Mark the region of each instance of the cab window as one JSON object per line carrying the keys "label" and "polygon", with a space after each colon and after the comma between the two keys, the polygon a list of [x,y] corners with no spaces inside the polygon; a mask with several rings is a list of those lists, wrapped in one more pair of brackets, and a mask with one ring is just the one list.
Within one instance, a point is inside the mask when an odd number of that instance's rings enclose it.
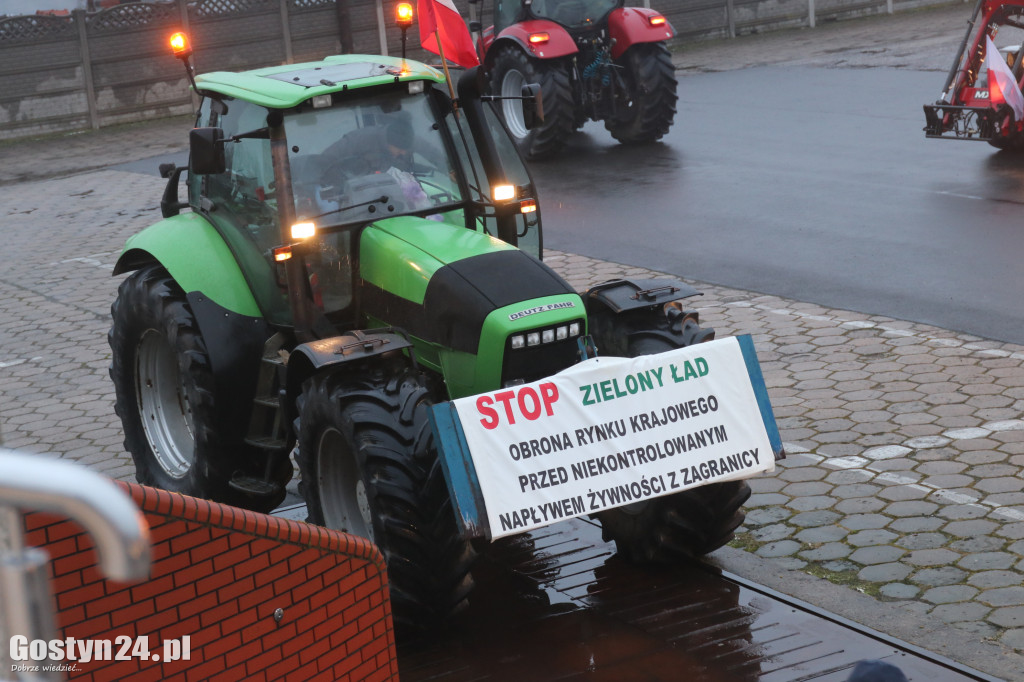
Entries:
{"label": "cab window", "polygon": [[[462,116],[448,115],[446,121],[462,165],[465,170],[470,193],[469,199],[473,202],[485,206],[491,203],[492,189],[480,157],[467,121]],[[506,182],[525,189],[525,194],[535,199],[536,191],[527,168],[493,107],[487,104],[483,107],[485,124],[495,145]],[[540,223],[539,211],[516,215],[517,237],[517,246],[522,250],[539,258],[541,254]],[[476,230],[498,237],[497,219],[492,215],[484,214],[477,219]]]}
{"label": "cab window", "polygon": [[192,207],[203,212],[221,235],[235,256],[264,315],[272,322],[287,324],[290,319],[284,278],[273,260],[272,249],[281,244],[272,160],[269,139],[245,138],[232,142],[229,137],[266,128],[267,109],[244,101],[226,98],[204,102],[199,118],[199,124],[222,128],[224,133],[226,170],[221,174],[190,177],[190,196],[198,197]]}

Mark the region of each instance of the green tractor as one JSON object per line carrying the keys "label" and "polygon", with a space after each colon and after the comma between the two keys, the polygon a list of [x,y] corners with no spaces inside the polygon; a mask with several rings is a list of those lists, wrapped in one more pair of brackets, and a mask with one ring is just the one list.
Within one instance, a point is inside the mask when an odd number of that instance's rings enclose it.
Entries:
{"label": "green tractor", "polygon": [[[427,415],[430,404],[544,378],[578,362],[588,342],[610,355],[636,356],[694,344],[714,337],[679,301],[698,292],[681,282],[613,280],[580,294],[542,262],[541,218],[533,179],[486,94],[486,82],[477,68],[462,73],[454,92],[440,71],[420,63],[379,56],[346,55],[237,73],[217,72],[192,77],[200,102],[187,167],[163,166],[168,182],[161,204],[164,219],[129,239],[113,271],[125,277],[112,308],[110,375],[116,388],[116,407],[140,483],[266,512],[280,503],[293,473],[294,448],[310,522],[370,538],[387,559],[395,618],[399,625],[423,626],[458,611],[472,588],[471,568],[478,548],[460,532]],[[743,518],[740,507],[750,493],[745,481],[711,485],[600,513],[606,537],[638,561],[671,561],[703,554],[724,545]],[[188,200],[179,202],[179,179],[187,171]],[[523,97],[527,120],[533,112],[529,87]]]}

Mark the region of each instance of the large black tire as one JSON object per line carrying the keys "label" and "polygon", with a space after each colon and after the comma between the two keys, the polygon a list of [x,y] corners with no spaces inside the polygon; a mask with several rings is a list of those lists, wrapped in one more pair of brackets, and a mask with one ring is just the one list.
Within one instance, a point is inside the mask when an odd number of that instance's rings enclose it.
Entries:
{"label": "large black tire", "polygon": [[1017,152],[1024,151],[1024,140],[1018,139],[1012,139],[1001,136],[999,137],[990,139],[987,141],[990,146],[1002,151]]}
{"label": "large black tire", "polygon": [[544,123],[528,131],[523,118],[521,99],[506,99],[500,101],[499,112],[522,153],[529,159],[549,158],[562,150],[577,127],[577,119],[567,63],[562,60],[545,61],[533,59],[516,46],[508,45],[499,49],[495,57],[491,78],[491,90],[493,94],[509,97],[521,97],[521,85],[535,83],[540,84],[544,115]]}
{"label": "large black tire", "polygon": [[379,367],[355,377],[339,372],[316,376],[306,382],[299,400],[299,416],[296,428],[299,435],[300,489],[307,503],[310,522],[369,538],[381,548],[387,563],[393,614],[396,625],[403,630],[420,630],[441,623],[466,606],[473,584],[471,569],[476,556],[468,540],[459,535],[447,486],[426,415],[431,399],[422,376],[409,370]]}
{"label": "large black tire", "polygon": [[670,54],[664,42],[633,44],[617,62],[622,68],[622,78],[626,92],[616,100],[616,117],[605,120],[605,126],[615,139],[623,143],[643,143],[656,141],[665,135],[673,124],[676,111],[677,83]]}
{"label": "large black tire", "polygon": [[[751,494],[750,486],[743,480],[712,484],[601,512],[595,515],[602,525],[604,540],[615,542],[619,553],[629,560],[639,563],[671,563],[704,555],[728,543],[745,517],[741,507]],[[669,307],[665,315],[659,310],[641,310],[616,315],[602,309],[591,316],[591,331],[599,351],[606,355],[634,357],[667,351],[712,339],[714,331],[700,327],[694,317],[683,314],[680,309]]]}
{"label": "large black tire", "polygon": [[996,115],[998,117],[994,132],[996,136],[986,141],[989,145],[999,150],[1015,152],[1024,149],[1024,138],[1016,134],[1010,135],[1003,135],[1002,132],[1006,126],[1010,125],[1009,121],[1012,116],[1010,105],[1004,103],[999,106]]}
{"label": "large black tire", "polygon": [[284,497],[284,485],[291,476],[291,464],[285,458],[275,474],[280,485],[280,495],[253,497],[230,488],[228,484],[238,457],[257,454],[246,451],[239,439],[226,437],[218,428],[215,383],[206,344],[183,291],[163,268],[154,264],[137,271],[123,281],[111,309],[112,325],[108,335],[112,358],[109,371],[116,393],[115,411],[122,421],[125,434],[124,447],[133,455],[138,483],[260,511],[270,511]]}

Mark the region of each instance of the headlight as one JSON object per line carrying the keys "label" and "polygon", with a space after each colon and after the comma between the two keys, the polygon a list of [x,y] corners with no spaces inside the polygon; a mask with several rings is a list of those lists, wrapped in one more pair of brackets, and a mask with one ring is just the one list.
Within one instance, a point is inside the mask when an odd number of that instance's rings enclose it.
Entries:
{"label": "headlight", "polygon": [[514,185],[506,184],[495,185],[492,190],[492,196],[495,202],[512,200],[516,195],[516,189]]}
{"label": "headlight", "polygon": [[291,228],[291,234],[292,238],[298,240],[310,238],[316,234],[316,225],[312,222],[300,222],[292,225]]}

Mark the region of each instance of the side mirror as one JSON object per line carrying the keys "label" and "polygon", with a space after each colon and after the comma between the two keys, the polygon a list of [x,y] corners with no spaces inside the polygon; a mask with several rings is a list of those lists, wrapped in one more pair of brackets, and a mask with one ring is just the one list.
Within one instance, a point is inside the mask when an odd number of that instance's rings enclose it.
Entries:
{"label": "side mirror", "polygon": [[221,128],[194,128],[190,133],[190,166],[191,172],[200,175],[220,174],[226,171],[226,165],[224,147],[224,134]]}
{"label": "side mirror", "polygon": [[521,92],[522,97],[523,121],[527,130],[532,129],[543,123],[544,119],[543,108],[542,93],[540,84],[534,83],[530,84],[523,84]]}

